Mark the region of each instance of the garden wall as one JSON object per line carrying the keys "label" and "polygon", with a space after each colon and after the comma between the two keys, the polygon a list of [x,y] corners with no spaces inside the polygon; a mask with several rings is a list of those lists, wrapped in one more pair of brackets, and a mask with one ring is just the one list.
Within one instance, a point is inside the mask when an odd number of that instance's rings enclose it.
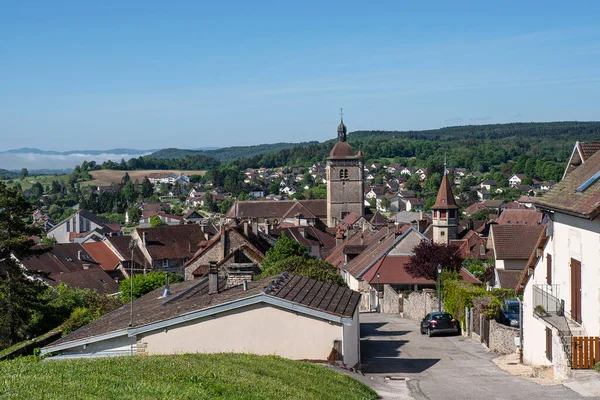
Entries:
{"label": "garden wall", "polygon": [[519,329],[506,326],[492,320],[490,323],[490,334],[489,347],[491,351],[501,354],[511,354],[516,352],[517,348],[514,338],[519,336]]}
{"label": "garden wall", "polygon": [[[413,292],[407,297],[403,297],[403,317],[406,318],[421,321],[425,316],[427,314],[431,312],[438,311],[438,298],[435,290],[429,289],[425,289],[422,291]],[[442,304],[442,311],[444,310],[443,303]]]}

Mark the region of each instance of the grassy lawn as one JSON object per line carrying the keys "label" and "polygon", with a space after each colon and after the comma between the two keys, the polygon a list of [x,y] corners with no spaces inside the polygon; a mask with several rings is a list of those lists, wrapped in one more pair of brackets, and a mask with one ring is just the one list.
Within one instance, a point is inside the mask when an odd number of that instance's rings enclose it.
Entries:
{"label": "grassy lawn", "polygon": [[0,363],[0,398],[23,399],[157,399],[162,398],[185,399],[212,399],[216,398],[237,399],[375,399],[378,395],[368,387],[346,375],[340,374],[322,366],[279,358],[238,354],[189,354],[172,356],[125,357],[116,358],[60,361],[32,361],[31,357]]}

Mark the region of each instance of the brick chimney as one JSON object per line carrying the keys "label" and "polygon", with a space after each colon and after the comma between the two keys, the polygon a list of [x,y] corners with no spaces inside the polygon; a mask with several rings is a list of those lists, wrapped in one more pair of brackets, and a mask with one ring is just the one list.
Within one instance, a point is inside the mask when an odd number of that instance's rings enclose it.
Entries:
{"label": "brick chimney", "polygon": [[215,261],[210,261],[209,264],[208,280],[209,290],[209,295],[215,294],[219,292],[218,283],[218,271],[217,262]]}

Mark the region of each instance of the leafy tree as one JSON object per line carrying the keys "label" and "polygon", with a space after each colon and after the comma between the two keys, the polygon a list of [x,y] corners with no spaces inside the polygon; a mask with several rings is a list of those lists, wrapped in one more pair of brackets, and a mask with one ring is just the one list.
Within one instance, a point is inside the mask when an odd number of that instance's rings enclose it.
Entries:
{"label": "leafy tree", "polygon": [[435,204],[436,198],[437,197],[429,197],[425,202],[424,207],[424,211],[426,212],[430,211],[432,206]]}
{"label": "leafy tree", "polygon": [[473,214],[470,218],[473,220],[488,220],[489,216],[489,214],[493,213],[493,211],[489,209],[482,209]]}
{"label": "leafy tree", "polygon": [[122,190],[123,197],[130,203],[135,202],[136,198],[137,199],[138,195],[132,182],[130,180],[125,183],[125,184]]}
{"label": "leafy tree", "polygon": [[158,227],[163,225],[163,223],[159,216],[157,215],[153,215],[150,219],[150,224],[152,228]]}
{"label": "leafy tree", "polygon": [[122,177],[121,184],[124,185],[129,182],[131,182],[131,179],[128,173],[129,172],[125,172],[124,176]]}
{"label": "leafy tree", "polygon": [[235,203],[235,200],[230,198],[231,199],[224,199],[218,202],[218,207],[219,213],[224,214],[226,214],[234,203]]}
{"label": "leafy tree", "polygon": [[416,174],[412,174],[409,179],[405,182],[404,189],[419,192],[421,191],[421,184],[419,178]]}
{"label": "leafy tree", "polygon": [[28,169],[26,168],[22,168],[21,171],[21,180],[24,180],[29,174]]}
{"label": "leafy tree", "polygon": [[142,180],[141,194],[144,199],[146,199],[153,195],[154,191],[153,185],[147,177],[144,177],[143,182]]}
{"label": "leafy tree", "polygon": [[[137,274],[133,275],[133,291],[131,291],[131,278],[128,278],[120,282],[120,297],[125,302],[131,301],[131,292],[133,295],[133,299],[138,298],[160,287],[165,285],[166,272],[154,271],[146,274]],[[181,282],[185,279],[181,275],[170,273],[169,276],[169,283],[175,283]]]}
{"label": "leafy tree", "polygon": [[413,250],[413,254],[409,263],[406,267],[406,271],[413,277],[421,277],[433,280],[437,280],[437,270],[439,264],[443,270],[458,271],[462,265],[463,259],[458,250],[457,246],[451,245],[438,244],[432,241],[427,241],[423,240]]}
{"label": "leafy tree", "polygon": [[493,260],[471,259],[465,259],[463,262],[463,267],[466,269],[478,279],[483,282],[485,281],[485,273],[489,266],[494,264]]}
{"label": "leafy tree", "polygon": [[286,271],[293,274],[307,277],[313,279],[331,282],[341,286],[347,286],[343,279],[337,272],[337,268],[323,260],[299,255],[295,255],[278,261],[266,268],[263,267],[263,270],[259,276],[259,279],[278,275]]}
{"label": "leafy tree", "polygon": [[272,266],[278,262],[294,256],[298,256],[306,258],[309,257],[307,248],[296,241],[288,237],[283,233],[282,233],[273,247],[268,250],[262,264],[263,270]]}
{"label": "leafy tree", "polygon": [[51,184],[51,192],[52,194],[56,194],[60,193],[62,189],[61,185],[58,181],[54,180],[53,180]]}
{"label": "leafy tree", "polygon": [[374,211],[376,210],[377,206],[377,199],[374,197],[373,197],[368,200],[370,209]]}
{"label": "leafy tree", "polygon": [[37,182],[33,184],[30,190],[31,196],[31,197],[35,199],[39,199],[44,193],[44,189],[40,182]]}
{"label": "leafy tree", "polygon": [[389,211],[391,207],[391,203],[389,199],[390,198],[388,198],[384,196],[381,200],[381,208],[386,211]]}
{"label": "leafy tree", "polygon": [[137,206],[133,205],[128,208],[129,222],[130,224],[134,224],[137,225],[142,215],[140,210]]}
{"label": "leafy tree", "polygon": [[38,280],[32,279],[34,272],[24,269],[12,256],[20,260],[41,253],[31,248],[34,244],[30,237],[39,233],[38,229],[28,225],[26,221],[31,215],[32,207],[18,191],[7,187],[4,183],[0,183],[0,345],[12,345],[27,335],[27,327],[35,310],[41,307],[37,297],[45,288]]}

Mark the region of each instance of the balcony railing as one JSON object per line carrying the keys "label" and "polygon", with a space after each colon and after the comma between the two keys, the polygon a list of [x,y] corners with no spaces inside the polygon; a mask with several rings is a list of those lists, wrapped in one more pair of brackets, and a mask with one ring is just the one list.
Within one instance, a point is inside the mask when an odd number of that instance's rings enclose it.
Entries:
{"label": "balcony railing", "polygon": [[565,312],[564,301],[559,298],[559,285],[533,285],[533,302],[534,314],[558,330],[567,358],[571,363],[571,351],[572,335],[568,321],[568,316]]}

